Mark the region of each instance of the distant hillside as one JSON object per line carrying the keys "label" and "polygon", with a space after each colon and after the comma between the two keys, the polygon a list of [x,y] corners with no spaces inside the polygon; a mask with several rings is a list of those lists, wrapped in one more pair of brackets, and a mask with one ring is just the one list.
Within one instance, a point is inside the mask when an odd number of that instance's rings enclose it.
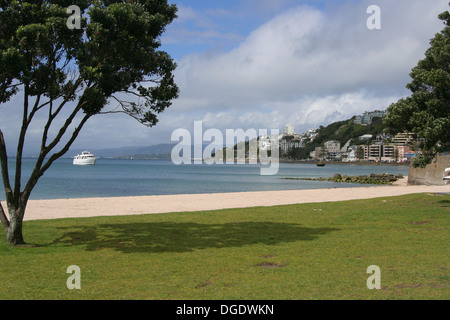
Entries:
{"label": "distant hillside", "polygon": [[374,118],[371,125],[362,125],[354,123],[355,118],[353,118],[348,120],[336,122],[331,124],[326,127],[321,126],[316,137],[312,142],[308,142],[304,148],[293,150],[291,157],[299,159],[305,159],[309,157],[310,152],[314,151],[316,147],[322,146],[326,141],[339,141],[343,147],[348,141],[352,140],[351,144],[357,145],[363,143],[358,138],[362,136],[368,134],[376,135],[384,131],[384,127],[382,118]]}
{"label": "distant hillside", "polygon": [[[350,139],[353,144],[360,144],[363,142],[358,140],[359,137],[368,134],[375,135],[384,131],[383,123],[381,118],[374,118],[372,125],[362,125],[354,123],[354,118],[348,120],[336,122],[331,124],[326,127],[321,126],[318,130],[318,134],[312,142],[308,142],[304,148],[293,150],[289,156],[292,158],[305,159],[309,157],[310,152],[315,150],[315,148],[321,146],[324,142],[331,141],[339,141],[343,147]],[[173,148],[177,144],[162,144],[150,146],[113,148],[105,149],[89,149],[96,157],[103,158],[128,158],[132,157],[136,159],[165,159],[169,158]],[[80,153],[85,150],[74,150],[69,151],[65,157],[70,158]],[[194,151],[192,146],[192,155],[194,155]]]}
{"label": "distant hillside", "polygon": [[[161,144],[157,145],[150,146],[132,147],[111,148],[107,149],[89,149],[96,157],[105,158],[120,158],[138,155],[165,155],[170,154],[173,148],[177,144]],[[85,150],[77,150],[75,149],[68,152],[65,157],[72,157],[80,153]]]}
{"label": "distant hillside", "polygon": [[374,118],[371,125],[362,125],[354,123],[354,118],[345,121],[337,122],[333,123],[326,127],[321,127],[318,132],[318,135],[311,144],[315,146],[319,146],[323,143],[327,141],[339,141],[342,146],[350,140],[354,140],[354,143],[358,144],[357,143],[358,138],[364,135],[369,134],[376,135],[383,132],[384,128],[382,118]]}
{"label": "distant hillside", "polygon": [[[176,143],[172,144],[160,144],[151,146],[131,147],[126,147],[103,149],[91,149],[87,150],[92,153],[98,158],[111,158],[128,159],[132,157],[135,159],[170,159],[173,148],[178,144]],[[85,150],[78,149],[74,149],[69,151],[65,156],[65,158],[72,158],[76,155],[80,153]],[[194,146],[191,146],[191,155],[194,156]],[[203,150],[207,145],[203,145]]]}

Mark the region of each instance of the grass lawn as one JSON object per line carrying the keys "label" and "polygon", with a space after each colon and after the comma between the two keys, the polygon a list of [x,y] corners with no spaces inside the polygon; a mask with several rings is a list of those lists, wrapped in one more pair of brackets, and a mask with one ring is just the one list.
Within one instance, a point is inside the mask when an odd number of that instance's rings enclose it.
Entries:
{"label": "grass lawn", "polygon": [[[0,299],[174,299],[178,300],[253,299],[271,300],[326,299],[450,299],[450,293],[450,240],[450,195],[419,194],[407,196],[335,203],[307,204],[261,208],[236,209],[206,212],[41,221],[25,222],[24,235],[29,245],[21,247],[12,247],[6,244],[4,230],[0,231]],[[69,276],[66,271],[70,265],[79,265],[81,272],[81,290],[69,290],[65,284]],[[367,268],[375,264],[381,268],[381,290],[369,290],[366,285],[368,277]]]}

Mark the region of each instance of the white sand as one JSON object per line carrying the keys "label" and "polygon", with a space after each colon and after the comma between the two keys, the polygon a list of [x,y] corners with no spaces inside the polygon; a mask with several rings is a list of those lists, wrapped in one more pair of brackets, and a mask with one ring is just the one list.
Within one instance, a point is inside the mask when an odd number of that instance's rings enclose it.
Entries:
{"label": "white sand", "polygon": [[406,186],[407,177],[398,182],[393,186],[386,186],[328,189],[281,191],[253,192],[217,194],[146,196],[142,197],[93,198],[81,199],[43,200],[32,200],[28,203],[25,220],[39,220],[60,218],[133,215],[165,213],[174,212],[186,212],[266,206],[284,205],[306,203],[331,202],[394,196],[419,193],[450,193],[450,185],[442,186]]}

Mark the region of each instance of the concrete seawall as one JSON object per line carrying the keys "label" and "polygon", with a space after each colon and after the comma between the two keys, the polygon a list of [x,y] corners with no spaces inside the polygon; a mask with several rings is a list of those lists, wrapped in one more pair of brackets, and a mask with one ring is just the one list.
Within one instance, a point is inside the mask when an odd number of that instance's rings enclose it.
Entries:
{"label": "concrete seawall", "polygon": [[450,154],[444,154],[438,156],[434,161],[425,168],[415,168],[411,166],[408,179],[408,185],[445,185],[444,176],[445,169],[450,167]]}

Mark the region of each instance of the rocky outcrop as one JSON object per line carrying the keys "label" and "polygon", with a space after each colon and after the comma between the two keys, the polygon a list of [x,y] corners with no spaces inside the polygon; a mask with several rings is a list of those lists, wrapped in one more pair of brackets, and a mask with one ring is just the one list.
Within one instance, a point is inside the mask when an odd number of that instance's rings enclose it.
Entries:
{"label": "rocky outcrop", "polygon": [[318,181],[327,181],[339,183],[347,183],[368,184],[375,184],[384,185],[391,184],[395,182],[399,179],[405,178],[401,175],[397,175],[385,173],[386,174],[375,174],[373,173],[369,176],[365,175],[359,176],[352,176],[336,174],[331,178],[285,178],[288,180],[295,180]]}

